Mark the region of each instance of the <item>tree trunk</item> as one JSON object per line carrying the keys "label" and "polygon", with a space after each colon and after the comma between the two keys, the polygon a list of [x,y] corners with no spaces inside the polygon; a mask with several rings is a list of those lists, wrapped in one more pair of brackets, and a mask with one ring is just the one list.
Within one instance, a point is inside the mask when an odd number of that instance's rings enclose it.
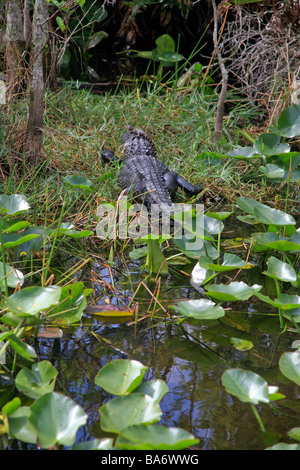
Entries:
{"label": "tree trunk", "polygon": [[32,42],[33,60],[32,81],[30,89],[30,100],[28,121],[27,128],[27,136],[25,150],[25,158],[33,163],[37,163],[39,159],[42,144],[43,122],[43,109],[44,87],[43,64],[43,58],[44,48],[48,38],[48,26],[46,21],[48,17],[47,10],[47,4],[46,0],[36,0],[35,4],[32,28]]}
{"label": "tree trunk", "polygon": [[20,0],[9,0],[7,7],[7,22],[5,38],[6,50],[5,49],[6,72],[6,77],[7,99],[9,101],[22,90],[22,87],[24,76],[22,63],[25,44],[23,33],[22,15],[21,4]]}

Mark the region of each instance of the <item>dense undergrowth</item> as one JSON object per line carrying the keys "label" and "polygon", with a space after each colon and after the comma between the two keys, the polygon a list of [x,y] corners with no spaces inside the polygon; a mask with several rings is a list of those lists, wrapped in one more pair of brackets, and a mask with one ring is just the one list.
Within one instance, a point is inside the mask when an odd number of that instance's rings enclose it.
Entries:
{"label": "dense undergrowth", "polygon": [[[151,86],[146,92],[119,89],[116,93],[98,95],[69,88],[47,93],[42,161],[39,169],[11,166],[12,149],[22,144],[22,125],[25,121],[25,104],[21,100],[14,103],[6,116],[2,153],[3,175],[1,182],[1,309],[1,353],[6,355],[1,369],[3,384],[14,384],[13,393],[1,395],[3,447],[8,436],[32,444],[37,442],[44,448],[72,446],[78,428],[86,422],[87,417],[83,410],[68,398],[53,391],[57,372],[50,363],[38,360],[33,341],[45,325],[63,328],[79,322],[93,292],[76,279],[76,272],[97,258],[108,264],[117,256],[124,257],[128,244],[98,239],[95,235],[97,206],[104,203],[115,203],[119,193],[116,181],[116,167],[102,164],[101,149],[103,145],[121,154],[121,137],[127,124],[143,128],[155,142],[161,159],[193,183],[204,183],[205,211],[205,248],[191,255],[185,248],[184,240],[177,244],[178,256],[190,257],[195,264],[192,276],[196,286],[204,287],[206,297],[172,307],[176,312],[174,321],[181,323],[192,317],[201,320],[218,319],[226,314],[221,303],[247,299],[252,295],[274,308],[276,317],[282,329],[289,328],[298,333],[299,275],[299,233],[297,229],[299,176],[299,105],[291,109],[271,131],[258,124],[258,111],[243,99],[229,93],[222,140],[217,145],[213,138],[216,95],[202,88],[191,90]],[[141,384],[146,368],[141,363],[126,361],[110,365],[96,375],[95,382],[117,397],[100,409],[102,430],[116,435],[116,439],[99,440],[85,444],[86,448],[150,448],[176,449],[195,444],[197,439],[181,430],[157,428],[155,424],[161,416],[159,401],[167,391],[162,381]],[[281,398],[258,377],[230,369],[223,377],[223,384],[229,392],[250,403],[262,429],[266,433],[255,406],[260,401],[266,403]],[[264,274],[274,280],[276,295],[270,296],[260,292],[260,286],[250,286],[233,277],[226,285],[217,282],[219,273],[252,268],[252,249],[256,256],[267,256],[268,268]],[[253,226],[252,240],[244,240],[245,252],[243,257],[224,251],[221,243],[223,223],[237,209],[242,212],[240,222]],[[67,271],[58,269],[54,261],[61,251],[78,257],[78,263]],[[281,362],[281,372],[298,384],[299,369],[285,355]],[[144,411],[135,422],[129,418],[117,423],[112,416],[138,405]],[[153,245],[147,243],[143,255],[154,253],[164,262],[172,264],[166,249],[162,251],[155,240]],[[117,391],[115,386],[125,370],[130,379]],[[160,272],[153,260],[147,268],[156,274]],[[258,391],[254,397],[249,391],[254,385]],[[184,195],[178,194],[178,202],[184,202]],[[282,288],[289,284],[288,295]],[[64,421],[57,419],[64,411]],[[51,427],[44,426],[51,418]]]}

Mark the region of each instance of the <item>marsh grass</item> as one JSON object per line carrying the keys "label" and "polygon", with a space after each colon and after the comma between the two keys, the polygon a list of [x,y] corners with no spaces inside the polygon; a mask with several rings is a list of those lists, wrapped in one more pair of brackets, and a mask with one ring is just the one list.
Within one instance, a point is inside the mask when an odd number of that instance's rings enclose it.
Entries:
{"label": "marsh grass", "polygon": [[[272,197],[273,188],[262,181],[256,168],[240,160],[214,158],[214,153],[225,154],[238,144],[245,145],[244,138],[239,131],[240,125],[252,133],[256,120],[255,109],[232,91],[228,92],[223,137],[217,146],[213,140],[215,112],[218,98],[217,94],[205,92],[205,88],[190,90],[163,85],[146,83],[142,92],[138,87],[134,89],[119,88],[114,92],[95,94],[89,91],[69,87],[47,92],[45,98],[44,130],[41,165],[38,169],[23,168],[21,172],[10,168],[10,175],[4,175],[0,182],[1,193],[23,192],[34,206],[33,223],[52,224],[58,218],[64,202],[66,219],[84,228],[91,223],[93,216],[91,208],[104,201],[115,202],[120,190],[116,183],[117,168],[112,165],[103,165],[101,159],[102,145],[115,151],[117,155],[121,154],[121,137],[127,124],[143,128],[155,142],[160,158],[194,184],[203,183],[211,198],[232,203],[241,194],[263,199]],[[12,147],[26,122],[26,98],[14,102],[5,117],[4,139],[6,147],[1,160],[7,163],[14,152]],[[80,191],[66,187],[63,177],[71,174],[86,176],[94,183],[97,194],[93,196],[92,205],[87,204]],[[185,197],[179,193],[179,200]]]}

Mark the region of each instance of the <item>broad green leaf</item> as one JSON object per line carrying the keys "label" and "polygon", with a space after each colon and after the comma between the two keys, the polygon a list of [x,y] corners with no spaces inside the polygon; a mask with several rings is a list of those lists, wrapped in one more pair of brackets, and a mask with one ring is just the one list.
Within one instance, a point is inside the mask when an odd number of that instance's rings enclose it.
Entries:
{"label": "broad green leaf", "polygon": [[88,50],[94,47],[102,41],[102,39],[107,38],[108,36],[108,34],[104,31],[99,31],[91,36],[88,41],[84,48],[84,50]]}
{"label": "broad green leaf", "polygon": [[147,369],[148,368],[139,362],[140,361],[132,360],[119,359],[105,365],[98,373],[95,378],[95,383],[113,395],[124,395],[135,389],[141,382]]}
{"label": "broad green leaf", "polygon": [[213,212],[207,211],[205,215],[218,220],[221,221],[229,217],[232,213],[233,212],[225,212],[227,211]]}
{"label": "broad green leaf", "polygon": [[120,436],[117,441],[117,446],[119,446],[123,449],[138,450],[180,450],[195,445],[200,441],[193,436],[193,435],[182,429],[173,427],[169,428],[161,425],[132,425],[122,431]]}
{"label": "broad green leaf", "polygon": [[191,285],[197,289],[199,287],[203,284],[203,282],[210,278],[214,273],[214,272],[208,269],[200,267],[199,262],[194,266],[194,267],[191,274],[191,279],[190,281]]}
{"label": "broad green leaf", "polygon": [[69,175],[65,177],[64,176],[64,181],[69,185],[80,189],[90,191],[88,192],[93,192],[95,189],[94,184],[88,179],[86,177],[74,175]]}
{"label": "broad green leaf", "polygon": [[31,370],[23,368],[19,372],[16,377],[15,382],[17,389],[22,393],[31,398],[35,399],[45,394],[53,391],[57,374],[57,371],[52,365],[49,361],[42,361],[32,365]]}
{"label": "broad green leaf", "polygon": [[270,399],[269,396],[268,385],[266,381],[259,375],[251,371],[244,370],[240,369],[228,369],[223,373],[222,378],[222,383],[228,393],[237,396],[242,402],[246,402],[251,403],[255,405],[261,402],[265,403],[269,403]]}
{"label": "broad green leaf", "polygon": [[294,241],[293,236],[289,239],[286,237],[281,236],[276,233],[268,232],[258,232],[252,234],[254,241],[260,246],[266,249],[272,249],[280,251],[300,251],[300,243],[298,243],[298,240]]}
{"label": "broad green leaf", "polygon": [[202,299],[196,300],[192,300],[182,301],[175,305],[169,307],[175,310],[187,317],[194,318],[200,320],[206,320],[217,319],[225,315],[225,312],[221,306],[218,306],[213,302],[207,299]]}
{"label": "broad green leaf", "polygon": [[291,265],[280,260],[272,256],[268,259],[267,263],[268,267],[268,270],[262,273],[272,278],[280,280],[286,282],[295,282],[297,279],[297,275],[294,269]]}
{"label": "broad green leaf", "polygon": [[29,418],[30,422],[36,429],[38,442],[43,448],[48,449],[52,447],[56,444],[71,446],[75,440],[78,428],[86,424],[87,416],[81,407],[68,397],[56,392],[52,392],[42,396],[35,401],[31,407],[31,414]]}
{"label": "broad green leaf", "polygon": [[286,153],[290,151],[290,147],[287,143],[280,144],[281,137],[276,134],[270,133],[261,134],[254,142],[254,148],[258,154],[263,155],[270,156],[275,155],[279,153]]}
{"label": "broad green leaf", "polygon": [[88,450],[111,450],[114,448],[113,439],[111,438],[104,438],[100,439],[91,439],[90,441],[82,442],[73,446],[72,446],[70,450],[81,450],[79,451]]}
{"label": "broad green leaf", "polygon": [[256,295],[259,299],[275,307],[285,310],[292,310],[298,308],[300,305],[300,296],[294,295],[283,294],[278,298],[273,300],[269,297],[265,295],[258,292]]}
{"label": "broad green leaf", "polygon": [[270,224],[279,226],[290,225],[295,225],[296,222],[293,216],[287,214],[280,210],[271,208],[265,205],[261,205],[254,208],[254,214],[258,219],[261,222],[265,224]]}
{"label": "broad green leaf", "polygon": [[296,450],[300,450],[300,444],[291,444],[281,443],[277,443],[272,446],[265,449],[266,450],[280,450],[287,451]]}
{"label": "broad green leaf", "polygon": [[68,325],[80,321],[82,316],[83,312],[87,305],[86,294],[84,288],[84,284],[81,282],[77,282],[74,284],[64,286],[61,290],[59,306],[52,308],[49,314],[49,319],[57,324],[66,324]]}
{"label": "broad green leaf", "polygon": [[208,285],[204,286],[208,296],[213,297],[219,300],[223,301],[248,300],[252,296],[257,294],[261,290],[262,286],[258,285],[249,286],[242,281],[238,282],[232,282],[228,285],[221,284],[217,285]]}
{"label": "broad green leaf", "polygon": [[159,403],[163,397],[168,391],[168,388],[167,383],[160,379],[154,379],[140,384],[133,392],[134,393],[141,393],[149,395],[155,402]]}
{"label": "broad green leaf", "polygon": [[259,168],[262,173],[268,178],[272,179],[276,179],[279,178],[279,179],[283,178],[285,174],[285,170],[277,165],[273,164],[267,164],[264,166],[262,166]]}
{"label": "broad green leaf", "polygon": [[7,339],[10,344],[11,347],[15,350],[17,354],[26,359],[32,361],[33,359],[37,357],[37,355],[33,347],[20,340],[15,334],[11,334]]}
{"label": "broad green leaf", "polygon": [[231,336],[230,341],[236,349],[243,351],[245,351],[249,350],[253,348],[253,344],[252,341],[250,341],[238,338],[232,337]]}
{"label": "broad green leaf", "polygon": [[156,59],[161,60],[159,61],[169,62],[171,63],[180,61],[184,59],[184,56],[176,52],[167,51],[163,51],[161,52],[157,51]]}
{"label": "broad green leaf", "polygon": [[23,407],[18,408],[15,413],[14,413],[8,417],[9,425],[9,430],[10,436],[23,442],[34,444],[36,444],[37,440],[37,432],[34,425],[29,421],[29,417],[31,413],[30,407],[26,406],[21,406]]}
{"label": "broad green leaf", "polygon": [[135,424],[151,424],[158,421],[161,417],[162,413],[159,404],[148,395],[140,393],[134,393],[113,399],[99,409],[100,413],[100,419],[101,429],[108,432],[119,433],[124,429]]}
{"label": "broad green leaf", "polygon": [[15,397],[10,401],[5,404],[2,408],[2,412],[8,416],[12,415],[14,413],[19,409],[21,405],[21,401],[19,397]]}
{"label": "broad green leaf", "polygon": [[279,366],[280,370],[284,376],[298,385],[300,385],[300,352],[298,349],[297,351],[291,352],[286,352],[281,355],[279,362]]}
{"label": "broad green leaf", "polygon": [[31,252],[34,251],[38,252],[45,243],[46,243],[48,234],[49,234],[50,230],[44,227],[35,227],[33,226],[26,230],[19,235],[22,235],[28,237],[26,240],[20,239],[18,244],[15,249],[18,256],[24,258],[25,254],[28,260],[31,258]]}
{"label": "broad green leaf", "polygon": [[208,257],[200,257],[199,261],[199,265],[203,268],[213,271],[223,272],[235,269],[251,269],[254,265],[248,262],[243,261],[239,256],[229,253],[225,253],[222,265],[212,263]]}
{"label": "broad green leaf", "polygon": [[9,196],[5,195],[1,195],[0,198],[0,213],[7,215],[5,216],[10,216],[19,214],[28,210],[30,207],[25,196],[21,194],[13,194]]}
{"label": "broad green leaf", "polygon": [[34,315],[38,314],[42,310],[46,309],[49,307],[58,303],[60,299],[61,292],[61,288],[57,286],[42,287],[36,286],[26,287],[12,295],[3,299],[1,303],[2,309],[7,309],[12,312],[21,315]]}
{"label": "broad green leaf", "polygon": [[1,261],[0,263],[0,284],[1,288],[5,288],[6,282],[9,287],[17,287],[19,283],[20,285],[21,286],[22,286],[24,282],[24,276],[22,272],[18,270],[7,264],[4,265]]}
{"label": "broad green leaf", "polygon": [[263,204],[255,200],[245,196],[241,196],[243,197],[238,197],[237,200],[238,207],[242,210],[252,215],[255,215],[254,209],[259,206],[264,206]]}
{"label": "broad green leaf", "polygon": [[279,134],[288,138],[296,137],[300,135],[300,104],[297,104],[290,106],[283,111],[280,116],[278,120],[278,124],[276,130]]}
{"label": "broad green leaf", "polygon": [[241,147],[236,149],[235,149],[232,151],[228,152],[225,156],[227,156],[240,159],[245,159],[247,160],[254,157],[255,158],[259,157],[258,156],[254,148],[252,147]]}
{"label": "broad green leaf", "polygon": [[155,42],[157,47],[158,52],[174,52],[175,50],[175,42],[172,37],[167,34],[163,34],[157,38]]}
{"label": "broad green leaf", "polygon": [[288,435],[293,439],[299,441],[300,441],[300,427],[296,427],[292,428],[289,432],[288,430]]}
{"label": "broad green leaf", "polygon": [[2,235],[2,243],[3,247],[8,248],[8,249],[18,247],[18,246],[28,242],[29,241],[36,239],[40,235],[34,233],[30,233],[29,234],[27,230],[26,231],[19,233],[11,233]]}

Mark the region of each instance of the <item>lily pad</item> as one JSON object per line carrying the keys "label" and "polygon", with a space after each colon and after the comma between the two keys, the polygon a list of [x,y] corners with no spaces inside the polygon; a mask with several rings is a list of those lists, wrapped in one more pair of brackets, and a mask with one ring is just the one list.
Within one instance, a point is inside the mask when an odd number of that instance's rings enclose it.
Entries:
{"label": "lily pad", "polygon": [[251,403],[255,405],[259,403],[259,402],[268,403],[270,402],[268,386],[267,382],[259,375],[251,371],[244,370],[240,369],[227,369],[222,376],[222,385],[226,388],[227,392],[238,397],[242,402],[246,402]]}
{"label": "lily pad", "polygon": [[217,285],[206,285],[205,288],[208,296],[213,297],[219,300],[225,301],[248,300],[252,296],[257,294],[262,288],[262,286],[258,285],[249,286],[242,281],[240,282],[232,282],[228,285],[221,284]]}
{"label": "lily pad", "polygon": [[285,153],[289,152],[290,148],[289,144],[285,143],[280,144],[281,138],[279,135],[272,133],[266,133],[261,135],[254,141],[254,148],[258,154],[263,155],[270,156],[275,155],[279,153]]}
{"label": "lily pad", "polygon": [[298,349],[297,351],[291,352],[286,352],[281,355],[279,362],[279,368],[283,375],[298,385],[300,385],[300,352]]}
{"label": "lily pad", "polygon": [[300,104],[297,104],[290,106],[283,111],[280,116],[278,120],[278,124],[276,130],[280,135],[289,138],[295,137],[300,135]]}
{"label": "lily pad", "polygon": [[35,399],[45,394],[53,391],[55,384],[55,380],[57,375],[57,371],[52,365],[49,361],[42,361],[32,365],[31,370],[24,368],[20,370],[16,377],[15,382],[17,389],[22,393],[31,398]]}
{"label": "lily pad", "polygon": [[194,318],[200,320],[208,320],[217,319],[225,315],[224,309],[220,306],[216,306],[216,304],[210,300],[206,299],[201,299],[197,300],[192,300],[182,301],[178,303],[178,304],[174,306],[170,306],[170,308],[174,309],[182,314],[187,317]]}
{"label": "lily pad", "polygon": [[7,309],[12,312],[16,314],[23,315],[36,315],[41,311],[59,302],[61,293],[61,288],[57,286],[42,287],[35,286],[31,287],[27,287],[16,293],[10,296],[3,299],[1,303],[2,309]]}
{"label": "lily pad", "polygon": [[11,216],[19,214],[24,212],[28,210],[30,207],[25,196],[21,194],[13,194],[9,196],[5,195],[1,195],[0,198],[0,213],[4,214],[7,216]]}
{"label": "lily pad", "polygon": [[173,427],[169,428],[161,425],[151,425],[147,426],[143,425],[133,425],[123,430],[117,442],[117,445],[124,449],[137,450],[180,450],[195,445],[200,441],[193,436],[193,435],[182,429]]}
{"label": "lily pad", "polygon": [[203,268],[213,271],[223,272],[235,269],[251,269],[254,265],[248,262],[243,261],[239,256],[229,253],[225,253],[222,265],[212,263],[208,257],[200,257],[199,261],[199,265]]}
{"label": "lily pad", "polygon": [[297,275],[295,270],[291,265],[280,260],[272,256],[268,259],[267,263],[268,267],[268,270],[262,273],[272,278],[280,280],[286,282],[295,282],[297,279]]}
{"label": "lily pad", "polygon": [[121,396],[134,390],[141,382],[147,369],[147,367],[135,360],[130,360],[120,359],[109,363],[102,367],[95,378],[95,383],[110,393],[116,395]]}
{"label": "lily pad", "polygon": [[124,429],[135,424],[152,424],[158,421],[161,417],[162,413],[159,404],[148,395],[141,393],[134,393],[120,397],[115,398],[106,404],[100,407],[99,411],[100,413],[101,429],[108,432],[119,433]]}
{"label": "lily pad", "polygon": [[47,449],[51,448],[56,444],[71,446],[75,440],[78,428],[86,424],[87,416],[81,407],[68,397],[56,392],[52,392],[44,395],[36,400],[31,407],[31,414],[29,419],[36,429],[38,441],[42,448]]}
{"label": "lily pad", "polygon": [[93,192],[95,189],[94,185],[88,178],[81,176],[73,175],[69,175],[65,177],[64,176],[64,181],[69,185],[80,189],[90,191],[88,192]]}

